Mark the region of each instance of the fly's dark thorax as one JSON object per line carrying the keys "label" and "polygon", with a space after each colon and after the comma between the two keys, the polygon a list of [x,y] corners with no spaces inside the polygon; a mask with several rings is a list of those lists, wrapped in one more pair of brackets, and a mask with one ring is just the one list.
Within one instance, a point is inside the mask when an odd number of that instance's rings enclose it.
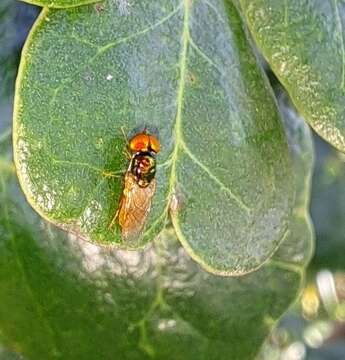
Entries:
{"label": "fly's dark thorax", "polygon": [[130,165],[130,171],[134,176],[137,182],[140,187],[147,187],[154,178],[156,171],[156,161],[154,152],[136,152],[132,157]]}

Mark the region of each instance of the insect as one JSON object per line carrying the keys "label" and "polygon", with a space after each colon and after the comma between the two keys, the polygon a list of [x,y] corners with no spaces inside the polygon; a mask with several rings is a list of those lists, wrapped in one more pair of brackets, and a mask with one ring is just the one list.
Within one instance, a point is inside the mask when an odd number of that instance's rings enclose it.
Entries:
{"label": "insect", "polygon": [[156,189],[156,181],[155,177],[156,169],[156,155],[160,150],[160,143],[154,135],[148,134],[145,129],[144,131],[132,137],[129,141],[129,149],[131,156],[129,165],[125,175],[123,192],[121,196],[118,209],[110,225],[111,228],[117,220],[120,227],[123,240],[132,240],[139,236],[143,228],[151,206],[151,201]]}

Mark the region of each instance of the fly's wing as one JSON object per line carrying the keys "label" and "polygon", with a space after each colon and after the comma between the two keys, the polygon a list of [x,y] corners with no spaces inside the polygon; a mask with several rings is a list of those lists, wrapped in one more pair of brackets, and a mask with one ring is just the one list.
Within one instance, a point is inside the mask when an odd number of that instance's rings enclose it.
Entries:
{"label": "fly's wing", "polygon": [[138,185],[133,175],[129,172],[125,175],[125,185],[122,197],[120,202],[120,206],[118,218],[123,240],[133,240],[139,236],[144,226],[145,222],[150,210],[152,197],[154,194],[156,186],[156,181],[154,178],[147,187],[143,188]]}

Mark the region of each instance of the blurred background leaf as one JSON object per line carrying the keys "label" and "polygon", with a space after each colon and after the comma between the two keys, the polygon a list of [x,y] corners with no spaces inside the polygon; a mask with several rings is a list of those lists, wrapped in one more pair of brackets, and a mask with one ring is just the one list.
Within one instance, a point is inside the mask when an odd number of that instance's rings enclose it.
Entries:
{"label": "blurred background leaf", "polygon": [[12,125],[12,112],[14,85],[20,58],[19,56],[24,42],[31,27],[38,13],[39,9],[33,6],[29,6],[10,0],[2,0],[0,3],[0,64],[0,123],[1,137],[3,138],[8,132]]}
{"label": "blurred background leaf", "polygon": [[272,69],[289,93],[292,100],[299,112],[318,134],[340,151],[345,152],[345,112],[344,108],[345,96],[345,55],[344,38],[345,4],[342,0],[317,0],[313,1],[297,0],[239,0],[249,28],[259,48]]}
{"label": "blurred background leaf", "polygon": [[[345,359],[345,275],[343,271],[345,263],[344,258],[344,232],[345,212],[342,205],[342,197],[345,191],[345,183],[342,178],[343,154],[333,148],[314,133],[315,155],[315,169],[312,182],[311,213],[316,235],[316,249],[307,273],[307,281],[300,300],[282,319],[265,344],[260,355],[260,360],[340,360]],[[268,73],[275,89],[288,128],[294,123],[299,123],[303,121],[287,98],[286,94],[277,83],[277,80],[268,68]],[[328,171],[327,159],[337,168],[339,172]],[[305,162],[312,161],[312,158],[304,157]]]}
{"label": "blurred background leaf", "polygon": [[326,268],[333,270],[345,270],[345,156],[333,148],[319,137],[316,141],[317,159],[312,190],[312,194],[311,213],[314,221],[317,234],[316,253],[312,265],[315,269]]}

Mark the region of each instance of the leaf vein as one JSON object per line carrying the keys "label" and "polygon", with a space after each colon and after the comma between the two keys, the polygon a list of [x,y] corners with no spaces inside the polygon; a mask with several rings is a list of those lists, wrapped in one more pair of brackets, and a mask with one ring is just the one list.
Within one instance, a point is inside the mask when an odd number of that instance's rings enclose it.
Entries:
{"label": "leaf vein", "polygon": [[121,43],[125,43],[132,39],[143,35],[150,31],[151,31],[163,24],[171,18],[176,14],[178,13],[182,6],[181,2],[176,8],[164,17],[155,23],[135,33],[123,38],[116,40],[105,45],[99,48],[98,51],[97,56],[103,53],[111,48],[116,46]]}
{"label": "leaf vein", "polygon": [[167,208],[165,208],[161,214],[161,215],[157,217],[153,223],[151,224],[149,228],[144,231],[144,235],[147,236],[160,222],[164,222],[165,225],[166,221],[167,213]]}
{"label": "leaf vein", "polygon": [[177,108],[176,112],[174,132],[175,138],[175,145],[174,150],[171,157],[171,162],[172,164],[169,185],[169,189],[168,198],[169,200],[174,191],[174,187],[177,180],[176,177],[176,168],[178,153],[182,139],[182,132],[181,128],[182,118],[183,100],[187,67],[187,55],[190,36],[189,31],[189,8],[191,5],[191,0],[184,0],[184,14],[182,36],[182,45],[181,49],[179,62],[178,66],[180,71],[179,76],[179,82],[177,92]]}
{"label": "leaf vein", "polygon": [[211,65],[222,75],[224,75],[224,73],[214,61],[200,49],[198,45],[196,45],[192,37],[190,37],[189,40],[190,45],[191,45],[196,52],[207,62]]}
{"label": "leaf vein", "polygon": [[220,14],[218,11],[218,9],[211,3],[207,0],[203,0],[203,2],[213,10],[219,19],[223,24],[225,24],[225,20],[224,19]]}
{"label": "leaf vein", "polygon": [[248,214],[250,213],[250,208],[242,201],[238,195],[234,194],[232,190],[225,185],[222,181],[218,179],[218,177],[214,175],[208,167],[204,165],[201,161],[197,159],[193,153],[190,150],[185,143],[183,143],[183,147],[184,151],[196,165],[197,165],[215,182],[220,186],[220,188],[230,195],[231,198],[236,202],[238,206]]}
{"label": "leaf vein", "polygon": [[101,174],[102,177],[116,177],[117,175],[121,175],[125,172],[123,171],[111,171],[104,169],[102,169],[84,162],[73,161],[51,158],[51,161],[56,164],[61,165],[77,166],[84,167],[93,171]]}
{"label": "leaf vein", "polygon": [[78,42],[85,45],[89,46],[91,48],[99,49],[99,46],[86,39],[80,37],[74,34],[73,34],[68,38],[70,39]]}
{"label": "leaf vein", "polygon": [[[88,60],[81,68],[77,73],[70,77],[65,78],[54,90],[53,88],[53,94],[51,99],[49,103],[49,110],[51,110],[56,99],[58,95],[65,86],[78,76],[90,65],[95,61],[103,54],[107,52],[110,49],[118,45],[118,44],[125,43],[154,29],[163,24],[171,18],[176,14],[177,14],[181,7],[182,3],[164,17],[155,23],[147,27],[146,28],[128,36],[107,44],[103,46],[99,47],[95,54],[90,58]],[[52,120],[51,111],[49,111],[49,122],[53,121]]]}
{"label": "leaf vein", "polygon": [[284,26],[287,27],[288,25],[288,4],[287,0],[284,0]]}
{"label": "leaf vein", "polygon": [[[192,37],[189,37],[189,42],[191,46],[196,52],[198,54],[211,66],[215,68],[218,72],[224,79],[228,80],[229,77],[227,75],[223,70],[221,70],[219,66],[207,55],[205,53],[194,41]],[[231,88],[233,92],[237,94],[239,98],[243,99],[244,104],[245,103],[249,100],[240,92],[239,92],[235,86],[232,86]],[[236,111],[236,105],[233,100],[231,100],[231,104],[234,116],[239,120],[238,111]],[[226,70],[228,71],[236,66],[236,62],[234,62],[228,66],[225,66]]]}

